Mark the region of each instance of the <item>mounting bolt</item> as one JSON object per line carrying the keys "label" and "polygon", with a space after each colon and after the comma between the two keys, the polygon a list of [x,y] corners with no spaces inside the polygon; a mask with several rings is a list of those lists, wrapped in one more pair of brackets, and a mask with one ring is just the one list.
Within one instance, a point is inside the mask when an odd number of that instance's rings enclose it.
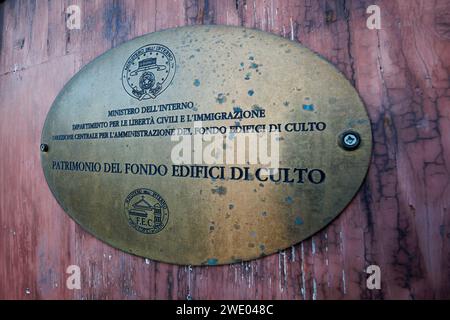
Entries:
{"label": "mounting bolt", "polygon": [[48,150],[48,145],[46,144],[41,144],[40,147],[41,152],[47,152]]}
{"label": "mounting bolt", "polygon": [[359,146],[361,142],[361,138],[359,134],[356,132],[352,130],[347,130],[349,131],[346,131],[340,135],[339,143],[341,147],[345,150],[351,151],[356,150]]}

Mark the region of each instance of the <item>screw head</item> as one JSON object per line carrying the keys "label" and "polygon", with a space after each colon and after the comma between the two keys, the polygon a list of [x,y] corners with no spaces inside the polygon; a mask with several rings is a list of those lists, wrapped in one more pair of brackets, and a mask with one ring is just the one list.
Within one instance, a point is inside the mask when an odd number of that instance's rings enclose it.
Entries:
{"label": "screw head", "polygon": [[340,144],[343,149],[349,151],[356,150],[359,146],[361,142],[361,138],[359,134],[353,130],[349,130],[341,134],[340,140]]}
{"label": "screw head", "polygon": [[41,152],[47,152],[48,150],[48,145],[46,144],[41,144],[40,147]]}

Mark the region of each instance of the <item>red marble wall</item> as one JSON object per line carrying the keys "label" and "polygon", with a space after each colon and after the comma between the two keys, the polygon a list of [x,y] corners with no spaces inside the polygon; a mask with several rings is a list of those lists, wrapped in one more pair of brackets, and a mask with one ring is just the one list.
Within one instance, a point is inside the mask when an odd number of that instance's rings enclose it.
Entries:
{"label": "red marble wall", "polygon": [[[346,0],[208,0],[139,1],[135,0],[89,0],[16,1],[8,0],[0,4],[0,299],[70,299],[113,298],[136,299],[234,298],[251,299],[393,299],[450,298],[450,219],[449,215],[450,121],[450,2],[445,0]],[[125,41],[153,31],[176,26],[211,23],[237,25],[261,29],[298,41],[324,56],[340,69],[355,85],[366,105],[372,122],[374,141],[373,158],[367,179],[359,193],[339,218],[319,233],[286,251],[247,263],[213,267],[191,267],[170,265],[147,260],[113,249],[85,232],[62,211],[48,189],[40,166],[39,155],[40,134],[46,114],[53,100],[68,79],[96,56]],[[382,278],[381,290],[367,290],[364,269],[371,264],[380,265]],[[65,10],[71,4],[80,5],[82,13],[82,30],[67,30]],[[81,290],[66,289],[66,268],[73,264],[81,266]],[[381,7],[381,30],[368,30],[366,8],[373,3]]]}

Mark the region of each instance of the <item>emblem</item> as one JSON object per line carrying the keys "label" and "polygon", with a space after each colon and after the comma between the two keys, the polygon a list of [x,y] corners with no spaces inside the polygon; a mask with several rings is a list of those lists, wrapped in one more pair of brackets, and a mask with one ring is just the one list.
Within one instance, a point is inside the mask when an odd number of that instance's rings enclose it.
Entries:
{"label": "emblem", "polygon": [[159,194],[152,190],[141,188],[133,191],[129,194],[125,200],[125,213],[128,219],[129,225],[141,233],[150,234],[154,234],[160,232],[167,224],[169,215],[169,211],[166,202]]}
{"label": "emblem", "polygon": [[129,57],[124,66],[122,73],[122,84],[126,92],[131,96],[139,100],[154,99],[166,89],[171,83],[174,77],[176,69],[176,62],[175,57],[171,50],[165,46],[160,44],[149,44],[138,49]]}

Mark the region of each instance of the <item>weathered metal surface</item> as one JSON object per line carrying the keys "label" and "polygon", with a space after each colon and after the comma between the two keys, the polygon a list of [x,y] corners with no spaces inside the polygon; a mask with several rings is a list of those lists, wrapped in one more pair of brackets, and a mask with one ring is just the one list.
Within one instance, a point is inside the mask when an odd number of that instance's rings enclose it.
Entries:
{"label": "weathered metal surface", "polygon": [[[391,1],[291,1],[241,1],[214,0],[160,1],[78,1],[83,13],[81,30],[66,30],[64,12],[69,3],[64,1],[6,1],[0,4],[1,51],[0,58],[0,144],[2,148],[0,163],[0,298],[13,299],[206,299],[393,299],[448,298],[450,294],[449,273],[450,231],[448,176],[450,159],[449,136],[450,124],[448,120],[450,43],[448,39],[448,1]],[[87,233],[65,214],[50,192],[41,169],[39,146],[43,124],[50,105],[64,85],[81,67],[100,54],[125,41],[153,31],[189,24],[204,23],[242,25],[268,31],[302,43],[332,62],[354,84],[366,105],[372,125],[374,150],[370,169],[362,189],[340,216],[317,234],[278,254],[244,263],[211,267],[187,267],[151,261],[117,250]],[[374,3],[381,7],[382,30],[371,30],[366,27],[366,8]],[[381,290],[367,289],[365,268],[373,263],[381,267]],[[66,286],[68,265],[79,265],[81,272],[81,290],[69,290]]]}
{"label": "weathered metal surface", "polygon": [[47,181],[59,203],[81,225],[102,240],[128,252],[166,262],[195,265],[231,263],[268,255],[297,243],[321,229],[337,216],[359,189],[368,168],[371,151],[371,131],[368,117],[356,91],[334,67],[307,49],[289,40],[256,30],[222,26],[199,26],[172,29],[147,35],[126,43],[100,56],[78,73],[64,88],[49,111],[42,134],[41,159]]}

